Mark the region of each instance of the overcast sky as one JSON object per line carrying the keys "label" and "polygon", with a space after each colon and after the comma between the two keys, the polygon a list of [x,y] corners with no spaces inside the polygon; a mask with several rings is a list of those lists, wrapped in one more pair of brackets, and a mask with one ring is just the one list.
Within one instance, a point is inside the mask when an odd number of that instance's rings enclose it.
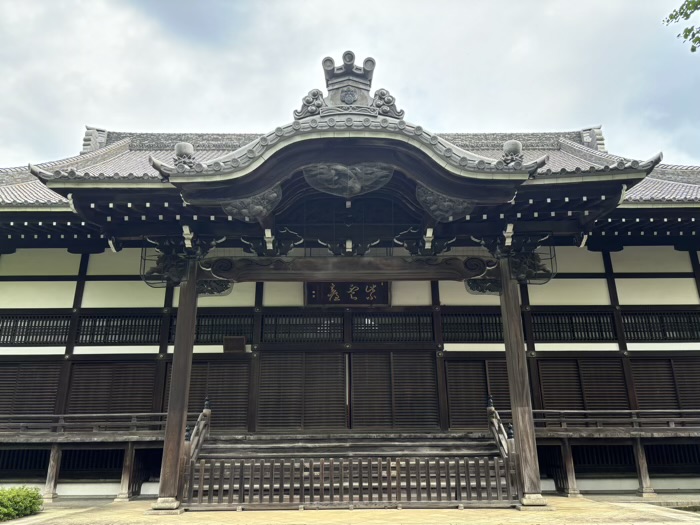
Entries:
{"label": "overcast sky", "polygon": [[252,1],[176,0],[0,0],[0,167],[59,159],[79,153],[86,124],[116,131],[265,132],[292,120],[292,112],[311,88],[325,88],[320,62],[327,55],[340,64],[342,51],[353,50],[359,63],[371,55],[377,62],[372,89],[388,88],[408,121],[435,132],[522,131],[569,131],[602,124],[609,152],[644,160],[661,150],[667,163],[700,164],[700,52],[693,54],[676,35],[682,27],[665,27],[661,21],[682,0],[429,0],[318,0]]}

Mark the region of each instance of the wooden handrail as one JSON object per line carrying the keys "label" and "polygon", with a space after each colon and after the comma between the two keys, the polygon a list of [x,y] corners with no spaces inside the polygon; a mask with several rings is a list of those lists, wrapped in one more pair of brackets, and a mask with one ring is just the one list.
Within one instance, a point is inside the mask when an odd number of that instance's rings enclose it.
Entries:
{"label": "wooden handrail", "polygon": [[492,399],[489,395],[487,410],[487,415],[489,424],[489,428],[495,440],[500,452],[501,456],[505,461],[510,455],[508,435],[498,412],[493,405]]}
{"label": "wooden handrail", "polygon": [[207,402],[204,409],[199,415],[196,423],[190,435],[189,444],[189,456],[186,460],[196,461],[203,444],[209,434],[211,417],[211,410],[209,407]]}

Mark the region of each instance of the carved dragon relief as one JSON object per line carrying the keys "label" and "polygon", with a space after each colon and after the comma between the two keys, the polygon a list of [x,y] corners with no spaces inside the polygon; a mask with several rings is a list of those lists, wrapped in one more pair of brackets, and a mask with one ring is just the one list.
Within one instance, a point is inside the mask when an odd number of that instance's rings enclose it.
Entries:
{"label": "carved dragon relief", "polygon": [[474,209],[474,202],[472,201],[449,197],[429,189],[418,182],[416,186],[416,196],[418,201],[421,205],[430,215],[434,219],[439,222],[451,222],[467,215]]}
{"label": "carved dragon relief", "polygon": [[394,168],[388,164],[378,163],[362,163],[348,166],[340,163],[319,163],[304,167],[302,171],[306,182],[316,190],[349,199],[353,197],[379,189],[388,183],[393,175]]}
{"label": "carved dragon relief", "polygon": [[248,198],[234,200],[223,202],[221,206],[224,212],[238,220],[245,222],[259,221],[270,215],[274,209],[279,203],[282,197],[282,188],[278,185],[261,193]]}

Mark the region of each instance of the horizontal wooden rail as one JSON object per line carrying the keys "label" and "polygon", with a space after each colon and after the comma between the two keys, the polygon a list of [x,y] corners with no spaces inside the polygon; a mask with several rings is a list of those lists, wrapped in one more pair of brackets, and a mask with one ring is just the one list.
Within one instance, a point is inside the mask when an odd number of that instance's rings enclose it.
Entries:
{"label": "horizontal wooden rail", "polygon": [[696,427],[700,429],[700,410],[694,409],[655,409],[650,410],[533,410],[535,426],[542,426],[559,428],[580,427],[630,427],[635,428],[639,427],[660,429],[681,427],[685,429],[689,427]]}
{"label": "horizontal wooden rail", "polygon": [[[73,432],[164,432],[167,413],[120,413],[118,414],[64,414],[60,415],[48,414],[16,415],[0,415],[0,433],[13,433],[52,432],[56,433]],[[197,413],[189,413],[188,419],[195,420]]]}

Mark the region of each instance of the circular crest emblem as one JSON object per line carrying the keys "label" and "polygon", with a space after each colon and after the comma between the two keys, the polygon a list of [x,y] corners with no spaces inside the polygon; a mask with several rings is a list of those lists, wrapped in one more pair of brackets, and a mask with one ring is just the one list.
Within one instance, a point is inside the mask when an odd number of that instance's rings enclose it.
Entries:
{"label": "circular crest emblem", "polygon": [[347,87],[341,90],[340,98],[343,103],[347,105],[351,105],[357,101],[358,97],[356,90],[350,87]]}

